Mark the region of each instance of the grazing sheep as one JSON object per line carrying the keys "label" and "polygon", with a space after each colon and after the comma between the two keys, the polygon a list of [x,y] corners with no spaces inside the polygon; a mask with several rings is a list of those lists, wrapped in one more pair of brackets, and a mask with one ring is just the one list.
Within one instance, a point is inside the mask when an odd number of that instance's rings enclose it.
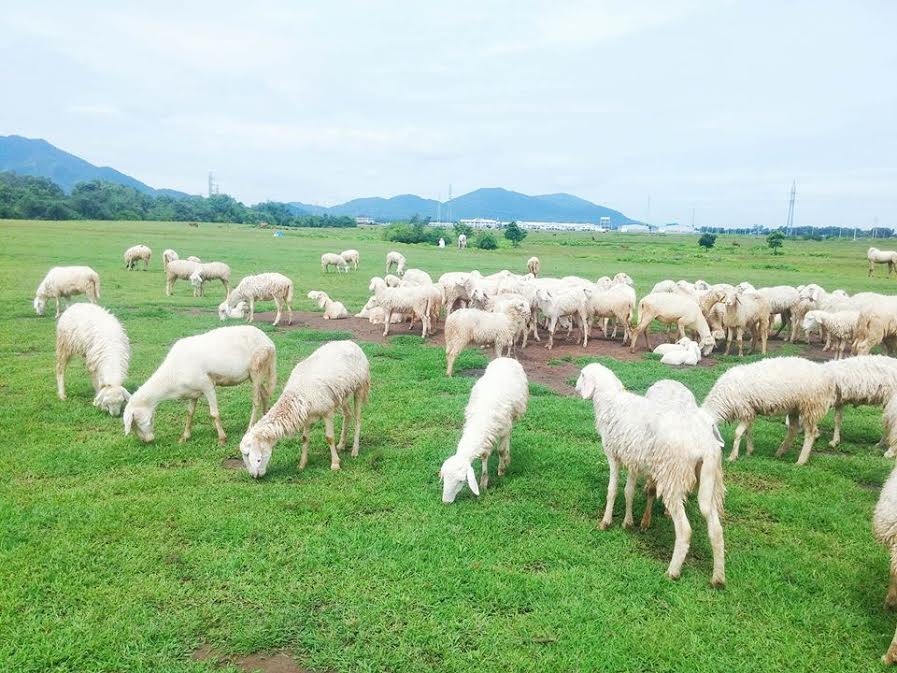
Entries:
{"label": "grazing sheep", "polygon": [[431,285],[433,284],[432,279],[428,273],[419,269],[411,268],[413,269],[407,269],[402,276],[401,282],[401,286],[418,286]]}
{"label": "grazing sheep", "polygon": [[[897,359],[880,355],[864,355],[826,363],[824,367],[834,381],[836,392],[834,403],[834,420],[833,437],[829,445],[834,448],[840,443],[843,414],[843,407],[849,404],[854,406],[865,405],[883,407],[897,394]],[[885,426],[883,436],[879,444],[882,448],[887,442],[891,431],[889,415],[885,414],[884,418]]]}
{"label": "grazing sheep", "polygon": [[[514,422],[525,414],[528,401],[528,381],[522,366],[515,360],[508,358],[498,358],[488,365],[483,375],[473,387],[465,412],[465,425],[455,453],[442,464],[439,475],[443,483],[442,502],[452,504],[465,483],[477,497],[488,485],[488,459],[497,444],[499,456],[498,476],[503,477],[511,463],[510,438]],[[478,484],[472,464],[475,459],[481,459],[481,476]]]}
{"label": "grazing sheep", "polygon": [[527,267],[528,273],[532,274],[534,277],[538,277],[541,271],[541,263],[539,257],[533,256],[528,259],[527,263]]}
{"label": "grazing sheep", "polygon": [[223,446],[227,439],[217,405],[216,386],[235,386],[250,379],[253,386],[252,409],[249,426],[265,411],[276,384],[276,357],[274,343],[258,328],[246,325],[219,328],[176,341],[161,364],[145,383],[132,395],[125,408],[123,417],[125,434],[129,434],[133,429],[142,441],[149,442],[154,439],[153,418],[156,408],[162,401],[174,399],[187,400],[187,419],[180,441],[185,442],[190,438],[192,422],[198,398],[205,395],[217,431],[219,444]]}
{"label": "grazing sheep", "polygon": [[[165,270],[166,276],[166,285],[165,290],[166,296],[171,296],[174,284],[178,280],[183,280],[190,281],[192,286],[191,276],[199,269],[200,263],[189,260],[183,260],[179,259],[170,261],[167,265]],[[198,288],[193,285],[193,295],[198,296]]]}
{"label": "grazing sheep", "polygon": [[458,237],[457,242],[458,249],[466,249],[468,243],[468,239],[466,234],[461,233]]}
{"label": "grazing sheep", "polygon": [[648,327],[655,318],[663,323],[670,324],[674,323],[678,326],[679,338],[686,337],[686,329],[697,331],[699,338],[699,345],[703,355],[709,355],[715,345],[708,323],[702,312],[702,307],[694,300],[681,294],[671,293],[652,293],[642,298],[638,305],[639,311],[639,321],[630,338],[630,352],[634,352],[639,335],[643,333],[647,349],[651,350],[648,334]]}
{"label": "grazing sheep", "polygon": [[478,272],[464,273],[466,272],[450,272],[442,274],[437,281],[445,289],[445,298],[446,314],[449,314],[458,307],[466,308],[470,300],[470,292],[474,287],[474,283],[471,279],[472,276],[480,277]]}
{"label": "grazing sheep", "polygon": [[431,331],[432,300],[433,296],[428,287],[406,287],[392,288],[388,287],[382,278],[375,277],[370,280],[369,289],[376,298],[378,304],[384,311],[384,337],[388,336],[393,313],[397,312],[419,316],[422,323],[422,337],[426,338]]}
{"label": "grazing sheep", "polygon": [[65,371],[72,356],[83,356],[95,393],[93,405],[117,417],[130,396],[122,384],[127,377],[130,354],[130,344],[122,324],[110,313],[97,305],[81,303],[69,308],[58,321],[56,327],[56,369],[58,399],[65,400]]}
{"label": "grazing sheep", "polygon": [[445,327],[446,374],[451,377],[455,361],[460,353],[471,343],[482,345],[494,344],[496,358],[509,354],[519,330],[525,328],[525,316],[528,306],[522,300],[514,300],[505,305],[501,314],[472,308],[456,310],[446,318]]}
{"label": "grazing sheep", "polygon": [[[895,468],[883,486],[873,514],[873,531],[877,540],[887,548],[890,556],[889,578],[888,589],[885,600],[885,606],[892,609],[897,607],[897,468]],[[887,665],[897,663],[897,631],[894,636],[887,651],[882,658],[882,662]]]}
{"label": "grazing sheep", "polygon": [[[636,301],[636,296],[633,288],[623,283],[612,285],[607,289],[601,289],[594,285],[583,289],[585,297],[582,316],[584,320],[583,339],[583,346],[587,347],[593,318],[615,318],[614,338],[616,332],[616,325],[623,325],[624,329],[623,344],[625,345],[631,336],[631,319]],[[604,331],[607,338],[607,327]]]}
{"label": "grazing sheep", "polygon": [[357,250],[353,249],[349,249],[341,252],[340,255],[347,263],[351,263],[353,265],[353,269],[357,271],[360,261],[360,254]]}
{"label": "grazing sheep", "polygon": [[701,513],[707,521],[708,533],[713,552],[712,586],[723,586],[725,582],[723,530],[721,520],[725,492],[721,460],[721,444],[706,417],[699,412],[645,398],[625,390],[618,378],[607,368],[599,364],[589,364],[581,371],[575,389],[585,399],[593,399],[596,426],[610,469],[606,506],[599,526],[605,530],[611,525],[620,467],[627,469],[624,527],[633,526],[632,504],[638,477],[642,473],[651,481],[674,521],[675,544],[667,575],[678,580],[690,544],[691,528],[684,509],[685,500],[698,481],[698,500]]}
{"label": "grazing sheep", "polygon": [[755,348],[755,343],[759,340],[762,355],[766,355],[770,320],[770,311],[769,304],[763,296],[758,293],[749,291],[740,292],[734,290],[726,293],[724,303],[726,310],[723,323],[727,330],[726,343],[724,355],[728,355],[734,338],[737,343],[739,357],[743,355],[743,334],[745,329],[749,329],[751,333],[751,353]]}
{"label": "grazing sheep", "polygon": [[[288,325],[292,324],[292,304],[294,289],[293,281],[280,273],[264,273],[244,277],[240,282],[228,295],[225,301],[219,305],[219,317],[222,321],[229,317],[247,318],[250,323],[254,321],[254,314],[255,302],[273,300],[276,305],[276,314],[272,326],[277,326],[281,318],[282,309],[285,305],[288,315]],[[241,303],[248,307],[248,318],[245,309],[241,312],[237,311]]]}
{"label": "grazing sheep", "polygon": [[792,311],[794,307],[800,300],[800,295],[797,289],[793,287],[785,285],[765,287],[756,290],[756,293],[763,297],[766,301],[769,307],[770,318],[776,315],[781,315],[781,322],[775,336],[777,336],[784,329],[785,325],[791,323],[793,327]]}
{"label": "grazing sheep", "polygon": [[60,314],[60,298],[64,301],[75,295],[85,294],[90,302],[96,304],[100,296],[100,279],[96,271],[86,266],[69,266],[65,267],[54,267],[49,270],[37,288],[33,304],[36,314],[40,316],[44,315],[47,299],[55,299],[56,305],[56,319]]}
{"label": "grazing sheep", "polygon": [[[546,349],[551,350],[553,346],[554,335],[561,318],[565,317],[584,316],[587,297],[582,288],[576,288],[559,291],[550,291],[544,288],[537,290],[535,297],[537,308],[548,321],[549,340]],[[534,321],[534,329],[538,341],[538,337]],[[586,326],[582,325],[582,329],[584,332]]]}
{"label": "grazing sheep", "polygon": [[331,266],[335,268],[338,274],[341,271],[348,272],[348,261],[340,255],[335,253],[325,253],[321,255],[321,266],[322,272],[327,272]]}
{"label": "grazing sheep", "polygon": [[386,261],[386,273],[390,272],[392,266],[396,266],[396,274],[401,277],[404,273],[406,264],[405,256],[400,253],[395,251],[391,251],[387,254]]}
{"label": "grazing sheep", "polygon": [[179,259],[178,253],[172,249],[167,249],[163,251],[162,259],[163,263],[163,271],[167,269],[168,262]]}
{"label": "grazing sheep", "polygon": [[200,263],[190,277],[191,283],[200,296],[204,296],[204,283],[211,280],[220,280],[224,288],[226,297],[229,291],[229,283],[231,271],[230,267],[226,264],[221,262],[211,262],[207,263]]}
{"label": "grazing sheep", "polygon": [[876,264],[888,264],[888,277],[890,277],[891,273],[897,270],[897,251],[880,250],[874,247],[870,247],[867,252],[868,268],[868,276],[872,275]]}
{"label": "grazing sheep", "polygon": [[332,300],[325,291],[310,291],[307,296],[318,304],[318,307],[324,309],[323,319],[327,320],[334,319],[341,319],[348,318],[349,314],[345,306],[340,302]]}
{"label": "grazing sheep", "polygon": [[[279,398],[267,413],[241,438],[240,447],[244,463],[250,475],[255,479],[264,476],[275,444],[281,439],[302,433],[302,446],[299,469],[305,469],[309,441],[308,430],[316,420],[325,420],[325,435],[330,449],[332,470],[340,470],[338,451],[345,447],[349,415],[349,403],[352,402],[354,414],[354,437],[351,455],[357,457],[359,449],[362,407],[367,401],[371,382],[369,362],[360,347],[351,341],[333,341],[323,345],[295,366]],[[342,411],[343,420],[339,445],[334,442],[334,416],[337,411]]]}
{"label": "grazing sheep", "polygon": [[152,251],[147,245],[140,244],[131,247],[126,250],[123,255],[124,259],[125,267],[128,270],[136,269],[138,262],[142,260],[144,263],[144,270],[147,270],[150,262]]}
{"label": "grazing sheep", "polygon": [[841,359],[844,355],[844,351],[855,340],[856,327],[859,316],[859,311],[845,311],[831,312],[819,310],[809,310],[804,315],[801,325],[807,334],[816,329],[823,329],[826,335],[826,342],[822,350],[827,350],[830,346],[835,353],[836,359]]}
{"label": "grazing sheep", "polygon": [[788,425],[787,434],[776,453],[779,458],[789,450],[800,428],[804,430],[804,442],[796,464],[803,465],[808,461],[815,439],[819,436],[818,423],[825,415],[835,399],[835,382],[823,365],[798,357],[779,357],[733,367],[722,374],[711,389],[702,406],[711,414],[716,422],[738,421],[729,460],[737,460],[742,435],[747,431],[747,454],[753,454],[752,424],[757,416],[785,414]]}
{"label": "grazing sheep", "polygon": [[856,354],[862,355],[869,354],[873,348],[883,343],[889,355],[897,354],[897,297],[882,297],[875,304],[861,308],[857,319],[855,340],[852,346],[852,351]]}

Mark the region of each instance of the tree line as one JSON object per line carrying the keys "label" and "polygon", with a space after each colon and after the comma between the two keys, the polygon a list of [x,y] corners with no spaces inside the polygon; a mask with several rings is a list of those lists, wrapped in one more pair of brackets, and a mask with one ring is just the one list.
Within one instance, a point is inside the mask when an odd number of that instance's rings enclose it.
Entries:
{"label": "tree line", "polygon": [[213,195],[207,198],[196,196],[150,195],[124,185],[96,180],[77,183],[69,194],[48,178],[19,175],[13,172],[0,172],[0,219],[83,220],[145,220],[158,221],[264,223],[279,227],[356,227],[355,219],[347,216],[313,215],[295,212],[288,204],[271,201],[248,206],[225,194]]}

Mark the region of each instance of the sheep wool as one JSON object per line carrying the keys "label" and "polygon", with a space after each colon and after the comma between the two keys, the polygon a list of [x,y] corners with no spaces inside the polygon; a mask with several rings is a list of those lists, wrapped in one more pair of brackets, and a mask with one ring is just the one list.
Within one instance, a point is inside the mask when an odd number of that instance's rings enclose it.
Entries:
{"label": "sheep wool", "polygon": [[56,304],[56,318],[60,316],[60,299],[64,301],[77,294],[85,294],[90,302],[96,304],[100,296],[100,279],[96,271],[86,266],[68,266],[64,267],[54,267],[50,269],[37,288],[33,304],[36,314],[40,316],[44,315],[47,299],[54,299]]}

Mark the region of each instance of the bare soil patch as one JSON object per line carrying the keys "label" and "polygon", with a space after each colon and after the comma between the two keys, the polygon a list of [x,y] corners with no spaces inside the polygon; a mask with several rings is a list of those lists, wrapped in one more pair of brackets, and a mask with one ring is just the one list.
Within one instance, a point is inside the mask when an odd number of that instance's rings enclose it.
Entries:
{"label": "bare soil patch", "polygon": [[243,467],[243,461],[239,458],[232,458],[227,458],[222,461],[222,465],[225,469],[234,470],[241,470]]}
{"label": "bare soil patch", "polygon": [[203,645],[193,653],[192,659],[196,661],[211,661],[217,665],[222,667],[226,665],[234,666],[247,673],[310,673],[309,669],[302,667],[289,655],[283,652],[252,654],[242,657],[220,655],[210,645]]}

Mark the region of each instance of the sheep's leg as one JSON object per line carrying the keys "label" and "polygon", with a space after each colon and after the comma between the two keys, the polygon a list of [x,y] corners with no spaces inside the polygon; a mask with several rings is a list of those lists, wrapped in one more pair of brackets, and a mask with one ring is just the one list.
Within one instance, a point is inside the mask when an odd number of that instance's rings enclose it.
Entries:
{"label": "sheep's leg", "polygon": [[482,457],[481,462],[481,476],[479,482],[479,488],[481,492],[485,492],[489,482],[488,467],[489,452]]}
{"label": "sheep's leg", "polygon": [[302,442],[299,466],[298,466],[300,470],[304,469],[307,464],[307,460],[309,444],[309,426],[304,426],[302,430]]}
{"label": "sheep's leg", "polygon": [[686,515],[681,499],[677,499],[668,505],[669,512],[673,520],[675,532],[675,542],[673,554],[667,573],[668,577],[675,580],[679,578],[681,574],[681,568],[690,546],[691,528]]}
{"label": "sheep's leg", "polygon": [[732,342],[734,335],[734,329],[730,327],[726,327],[726,346],[723,355],[729,355]]}
{"label": "sheep's leg", "polygon": [[[738,350],[738,356],[743,358],[743,329],[740,325],[736,329],[736,338]],[[753,340],[753,334],[752,337]]]}
{"label": "sheep's leg", "polygon": [[558,321],[558,317],[552,317],[550,320],[548,329],[549,333],[549,341],[546,347],[549,351],[552,349],[553,345],[554,336]]}
{"label": "sheep's leg", "polygon": [[348,402],[345,402],[342,407],[342,419],[340,437],[337,447],[337,451],[340,452],[345,449],[346,440],[348,424],[350,414]]}
{"label": "sheep's leg", "polygon": [[172,279],[168,278],[166,280],[165,292],[166,296],[171,296],[172,292]]}
{"label": "sheep's leg", "polygon": [[775,455],[776,457],[780,457],[786,453],[790,448],[799,430],[797,419],[792,419],[790,413],[786,417],[788,424],[788,430],[786,436],[783,440]]}
{"label": "sheep's leg", "polygon": [[387,337],[389,333],[390,324],[391,324],[392,313],[392,309],[385,309],[384,312],[384,328],[383,337]]}
{"label": "sheep's leg", "polygon": [[453,374],[453,367],[460,350],[452,347],[448,347],[446,351],[446,358],[447,362],[446,375],[450,378]]}
{"label": "sheep's leg", "polygon": [[498,476],[503,477],[511,463],[510,442],[510,434],[506,434],[502,439],[498,447],[499,455]]}
{"label": "sheep's leg", "polygon": [[717,487],[716,480],[722,474],[717,472],[718,468],[711,460],[705,460],[701,466],[700,482],[698,493],[699,508],[707,523],[708,536],[712,548],[713,558],[713,571],[711,583],[715,587],[721,587],[725,585],[725,557],[723,531],[720,519],[720,513],[714,498]]}
{"label": "sheep's leg", "polygon": [[225,290],[225,297],[226,299],[229,293],[229,287],[228,282],[224,279],[220,279],[223,286]]}
{"label": "sheep's leg", "polygon": [[843,419],[843,406],[839,405],[835,407],[834,422],[833,437],[829,444],[832,449],[839,445],[841,437],[841,430]]}
{"label": "sheep's leg", "polygon": [[291,299],[287,298],[284,298],[284,303],[286,307],[288,318],[288,325],[292,325],[293,319],[293,313],[291,305]]}
{"label": "sheep's leg", "polygon": [[895,559],[895,553],[897,550],[891,549],[891,562],[889,572],[889,585],[887,594],[885,600],[885,607],[891,609],[897,607],[897,564],[897,559]]}
{"label": "sheep's leg", "polygon": [[352,447],[351,457],[357,457],[359,452],[360,435],[361,429],[362,407],[362,393],[356,392],[354,399],[354,409],[353,407],[355,425],[354,430],[353,449]]}
{"label": "sheep's leg", "polygon": [[874,267],[874,262],[870,259],[867,277],[871,277],[873,273]]}
{"label": "sheep's leg", "polygon": [[648,478],[645,488],[646,494],[646,501],[645,510],[640,525],[641,530],[646,530],[651,527],[652,519],[653,507],[656,497],[656,483],[652,478]]}
{"label": "sheep's leg", "polygon": [[56,358],[57,357],[56,367],[57,389],[58,396],[60,400],[65,400],[66,398],[64,377],[71,355],[69,351],[65,348],[61,349],[57,348]]}
{"label": "sheep's leg", "polygon": [[[249,297],[249,314],[248,323],[254,323],[254,297]],[[277,319],[279,318],[279,313],[275,320],[274,325],[278,324],[277,323]]]}
{"label": "sheep's leg", "polygon": [[272,326],[277,326],[280,322],[282,311],[282,307],[281,300],[275,296],[274,300],[276,307],[276,314],[275,319]]}
{"label": "sheep's leg", "polygon": [[676,322],[678,329],[678,339],[682,339],[686,337],[685,325],[683,319]]}
{"label": "sheep's leg", "polygon": [[533,336],[536,342],[541,342],[541,340],[538,331],[538,315],[534,312],[531,316],[530,320],[532,329]]}
{"label": "sheep's leg", "polygon": [[185,427],[179,441],[183,443],[190,439],[192,423],[196,409],[198,398],[194,398],[187,400],[187,413]]}
{"label": "sheep's leg", "polygon": [[612,522],[612,517],[617,488],[617,484],[619,476],[619,464],[616,458],[608,456],[609,462],[609,471],[607,497],[604,515],[598,526],[603,530],[609,528]]}
{"label": "sheep's leg", "polygon": [[889,665],[897,663],[897,631],[895,634],[889,647],[886,653],[882,656],[882,661],[885,665]]}
{"label": "sheep's leg", "polygon": [[58,319],[60,315],[60,300],[58,296],[55,299],[56,310],[55,317]]}
{"label": "sheep's leg", "polygon": [[752,428],[752,422],[747,425],[746,435],[746,439],[747,455],[752,455],[754,451],[754,446]]}
{"label": "sheep's leg", "polygon": [[625,512],[623,523],[623,528],[631,528],[633,525],[633,501],[637,483],[638,472],[633,469],[629,469],[627,473],[627,480],[624,488]]}
{"label": "sheep's leg", "polygon": [[216,393],[214,385],[209,384],[203,392],[208,402],[211,416],[214,422],[217,432],[219,445],[225,445],[227,437],[222,424],[218,407]]}
{"label": "sheep's leg", "polygon": [[340,470],[340,462],[335,443],[334,430],[334,416],[332,410],[325,418],[325,437],[330,449],[331,457],[331,470]]}
{"label": "sheep's leg", "polygon": [[813,447],[814,441],[818,437],[819,433],[818,427],[815,421],[811,424],[808,420],[804,419],[804,440],[802,448],[797,461],[797,465],[804,465],[808,460]]}
{"label": "sheep's leg", "polygon": [[729,462],[734,461],[738,458],[741,440],[744,433],[748,426],[747,422],[741,421],[736,428],[734,435],[732,449],[728,458]]}

